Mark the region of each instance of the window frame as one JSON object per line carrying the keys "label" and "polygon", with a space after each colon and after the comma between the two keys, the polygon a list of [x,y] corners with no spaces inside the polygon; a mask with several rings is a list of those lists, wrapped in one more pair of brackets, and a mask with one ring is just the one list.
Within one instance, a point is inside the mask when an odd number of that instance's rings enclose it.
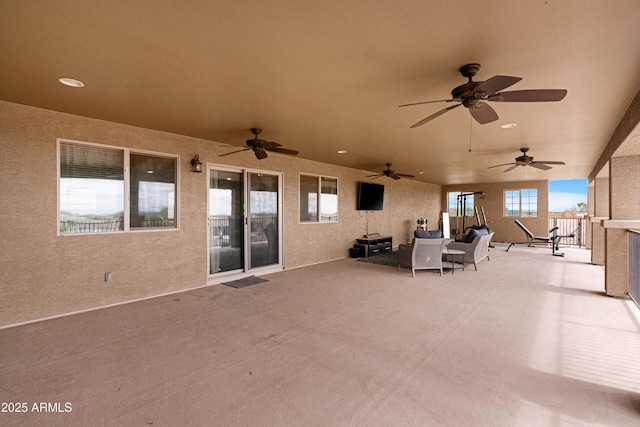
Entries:
{"label": "window frame", "polygon": [[[503,192],[503,218],[538,218],[538,188],[523,188],[521,189],[505,189]],[[514,193],[518,192],[517,201],[517,209],[518,207],[517,215],[508,215],[509,207],[514,205],[516,199],[515,197],[511,197],[508,205],[507,193]],[[530,192],[535,192],[535,205],[531,203],[532,196]],[[525,210],[524,209],[525,205],[527,208],[526,212],[530,213],[535,212],[535,215],[524,215]],[[535,211],[531,210],[532,205],[535,207]],[[523,195],[526,191],[529,194]]]}
{"label": "window frame", "polygon": [[[299,206],[298,213],[298,218],[299,224],[334,224],[339,222],[339,178],[331,176],[300,172],[298,179],[298,202]],[[317,182],[317,195],[318,195],[316,203],[317,213],[316,219],[304,221],[301,217],[302,213],[302,182],[301,184],[302,177],[311,178],[315,178]],[[322,193],[322,179],[335,180],[336,186],[336,211],[335,220],[322,220],[322,194],[332,194],[330,193]]]}
{"label": "window frame", "polygon": [[[63,138],[57,138],[56,149],[56,166],[57,172],[56,187],[56,232],[59,237],[112,234],[150,232],[176,231],[180,229],[180,155],[175,154],[138,149]],[[118,150],[123,152],[123,163],[124,175],[123,184],[124,188],[123,213],[123,230],[118,230],[66,233],[62,233],[60,229],[61,217],[61,167],[60,163],[61,159],[61,144],[63,143],[96,147],[113,150]],[[173,159],[175,163],[175,188],[174,225],[165,227],[131,227],[131,154],[137,155],[162,158],[167,159]]]}

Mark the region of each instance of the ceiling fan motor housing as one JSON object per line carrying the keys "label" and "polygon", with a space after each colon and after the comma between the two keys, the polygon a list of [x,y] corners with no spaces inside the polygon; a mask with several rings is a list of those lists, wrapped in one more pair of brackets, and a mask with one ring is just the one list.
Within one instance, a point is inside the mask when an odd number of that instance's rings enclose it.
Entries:
{"label": "ceiling fan motor housing", "polygon": [[528,152],[529,148],[523,148],[519,150],[523,153],[523,154],[515,159],[516,163],[524,164],[528,164],[532,162],[534,159],[534,157],[531,157],[526,154]]}
{"label": "ceiling fan motor housing", "polygon": [[523,164],[527,164],[531,163],[534,159],[535,158],[525,155],[523,155],[516,158],[516,163]]}
{"label": "ceiling fan motor housing", "polygon": [[477,86],[484,82],[477,82],[471,81],[462,85],[458,86],[451,91],[452,99],[460,99],[464,100],[469,98],[473,99],[476,98],[473,92]]}

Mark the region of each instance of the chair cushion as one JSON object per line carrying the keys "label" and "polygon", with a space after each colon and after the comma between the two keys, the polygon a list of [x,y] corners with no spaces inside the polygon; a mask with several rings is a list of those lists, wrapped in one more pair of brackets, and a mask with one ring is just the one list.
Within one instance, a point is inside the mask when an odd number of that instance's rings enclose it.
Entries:
{"label": "chair cushion", "polygon": [[442,238],[442,230],[432,230],[428,231],[424,230],[415,230],[414,233],[414,238],[435,239]]}
{"label": "chair cushion", "polygon": [[479,229],[472,229],[468,234],[466,239],[466,243],[472,243],[476,236],[484,236],[489,234],[489,230],[485,228],[481,228]]}

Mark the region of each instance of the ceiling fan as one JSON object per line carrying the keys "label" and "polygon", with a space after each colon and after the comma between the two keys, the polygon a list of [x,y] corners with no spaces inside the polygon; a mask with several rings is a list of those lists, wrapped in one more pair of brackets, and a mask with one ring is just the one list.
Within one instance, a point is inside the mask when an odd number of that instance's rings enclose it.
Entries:
{"label": "ceiling fan", "polygon": [[520,150],[523,154],[515,159],[515,163],[509,163],[492,166],[487,169],[489,169],[504,166],[511,166],[502,172],[508,172],[520,166],[531,166],[538,169],[544,170],[548,170],[552,168],[552,167],[548,165],[565,165],[565,163],[561,161],[534,161],[534,157],[531,157],[526,154],[530,148],[521,148]]}
{"label": "ceiling fan", "polygon": [[268,141],[260,139],[258,137],[262,130],[259,128],[251,128],[250,130],[255,135],[253,139],[246,140],[247,148],[219,155],[221,156],[225,156],[236,153],[249,150],[253,150],[257,159],[261,160],[267,157],[266,151],[270,151],[280,153],[282,154],[297,155],[299,151],[284,148],[280,148],[281,144],[272,141]]}
{"label": "ceiling fan", "polygon": [[372,179],[376,179],[384,176],[389,177],[395,180],[399,180],[402,177],[410,178],[414,178],[415,176],[414,175],[404,174],[395,173],[395,171],[390,169],[390,168],[392,164],[390,163],[386,163],[387,169],[383,170],[382,172],[378,174],[368,175],[367,177]]}
{"label": "ceiling fan", "polygon": [[479,124],[485,124],[498,120],[498,116],[494,109],[484,101],[499,102],[543,102],[560,101],[566,96],[567,90],[561,89],[519,90],[515,91],[499,92],[521,81],[520,77],[503,76],[497,75],[485,81],[473,81],[472,77],[476,75],[480,68],[480,64],[474,63],[465,65],[459,69],[461,74],[470,81],[451,90],[452,99],[420,102],[400,105],[400,107],[440,102],[459,102],[427,117],[416,123],[411,128],[420,126],[462,105],[469,109],[471,115]]}

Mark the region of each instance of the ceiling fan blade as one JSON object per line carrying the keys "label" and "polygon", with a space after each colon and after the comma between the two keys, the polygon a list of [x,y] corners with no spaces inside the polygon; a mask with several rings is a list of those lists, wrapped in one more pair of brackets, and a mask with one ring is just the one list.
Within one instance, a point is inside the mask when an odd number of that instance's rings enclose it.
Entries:
{"label": "ceiling fan blade", "polygon": [[481,124],[486,124],[498,120],[499,117],[493,108],[484,102],[480,101],[475,108],[469,108],[470,113],[477,122]]}
{"label": "ceiling fan blade", "polygon": [[282,145],[278,143],[273,141],[264,141],[263,143],[263,147],[268,150],[281,146]]}
{"label": "ceiling fan blade", "polygon": [[402,177],[411,178],[415,178],[415,176],[414,175],[406,174],[396,174],[397,176]]}
{"label": "ceiling fan blade", "polygon": [[544,170],[548,170],[552,168],[552,167],[542,163],[538,162],[533,162],[529,163],[529,166],[539,169]]}
{"label": "ceiling fan blade", "polygon": [[561,161],[535,161],[531,163],[535,163],[550,164],[557,165],[566,165],[566,163]]}
{"label": "ceiling fan blade", "polygon": [[508,172],[516,168],[521,165],[516,164],[504,170],[503,172]]}
{"label": "ceiling fan blade", "polygon": [[493,97],[489,97],[488,101],[509,102],[552,102],[561,100],[567,95],[567,90],[563,89],[541,89],[539,90],[529,90],[511,91],[498,93]]}
{"label": "ceiling fan blade", "polygon": [[240,152],[246,151],[252,149],[250,148],[251,147],[242,149],[227,153],[221,154],[218,156],[220,157],[229,155],[234,154]]}
{"label": "ceiling fan blade", "polygon": [[401,176],[399,176],[396,174],[389,174],[388,176],[393,179],[396,180],[402,179],[399,177]]}
{"label": "ceiling fan blade", "polygon": [[404,104],[399,106],[399,107],[403,107],[410,106],[428,104],[432,103],[445,102],[449,102],[460,101],[457,99],[449,99],[445,100],[437,100],[420,102]]}
{"label": "ceiling fan blade", "polygon": [[507,88],[523,79],[519,77],[505,76],[499,76],[499,75],[491,78],[478,85],[473,91],[472,94],[481,93],[485,93],[489,95],[493,94]]}
{"label": "ceiling fan blade", "polygon": [[293,150],[284,148],[274,147],[273,148],[265,147],[265,149],[273,152],[277,152],[279,153],[293,155],[297,155],[298,153],[298,151]]}
{"label": "ceiling fan blade", "polygon": [[440,116],[449,111],[458,107],[463,104],[456,104],[456,105],[448,107],[437,112],[431,115],[411,126],[411,128],[415,128],[420,126]]}
{"label": "ceiling fan blade", "polygon": [[365,176],[368,178],[379,177],[383,175],[381,174],[371,174],[373,175],[369,175]]}
{"label": "ceiling fan blade", "polygon": [[371,177],[370,175],[371,179],[377,179],[383,176],[386,176],[382,174],[377,174],[379,175],[371,175]]}
{"label": "ceiling fan blade", "polygon": [[257,148],[253,150],[257,159],[261,160],[265,158],[267,158],[267,154],[265,150],[260,148]]}
{"label": "ceiling fan blade", "polygon": [[488,169],[499,167],[511,165],[516,165],[517,167],[517,163],[506,163],[508,164],[504,164],[496,165],[488,167]]}

